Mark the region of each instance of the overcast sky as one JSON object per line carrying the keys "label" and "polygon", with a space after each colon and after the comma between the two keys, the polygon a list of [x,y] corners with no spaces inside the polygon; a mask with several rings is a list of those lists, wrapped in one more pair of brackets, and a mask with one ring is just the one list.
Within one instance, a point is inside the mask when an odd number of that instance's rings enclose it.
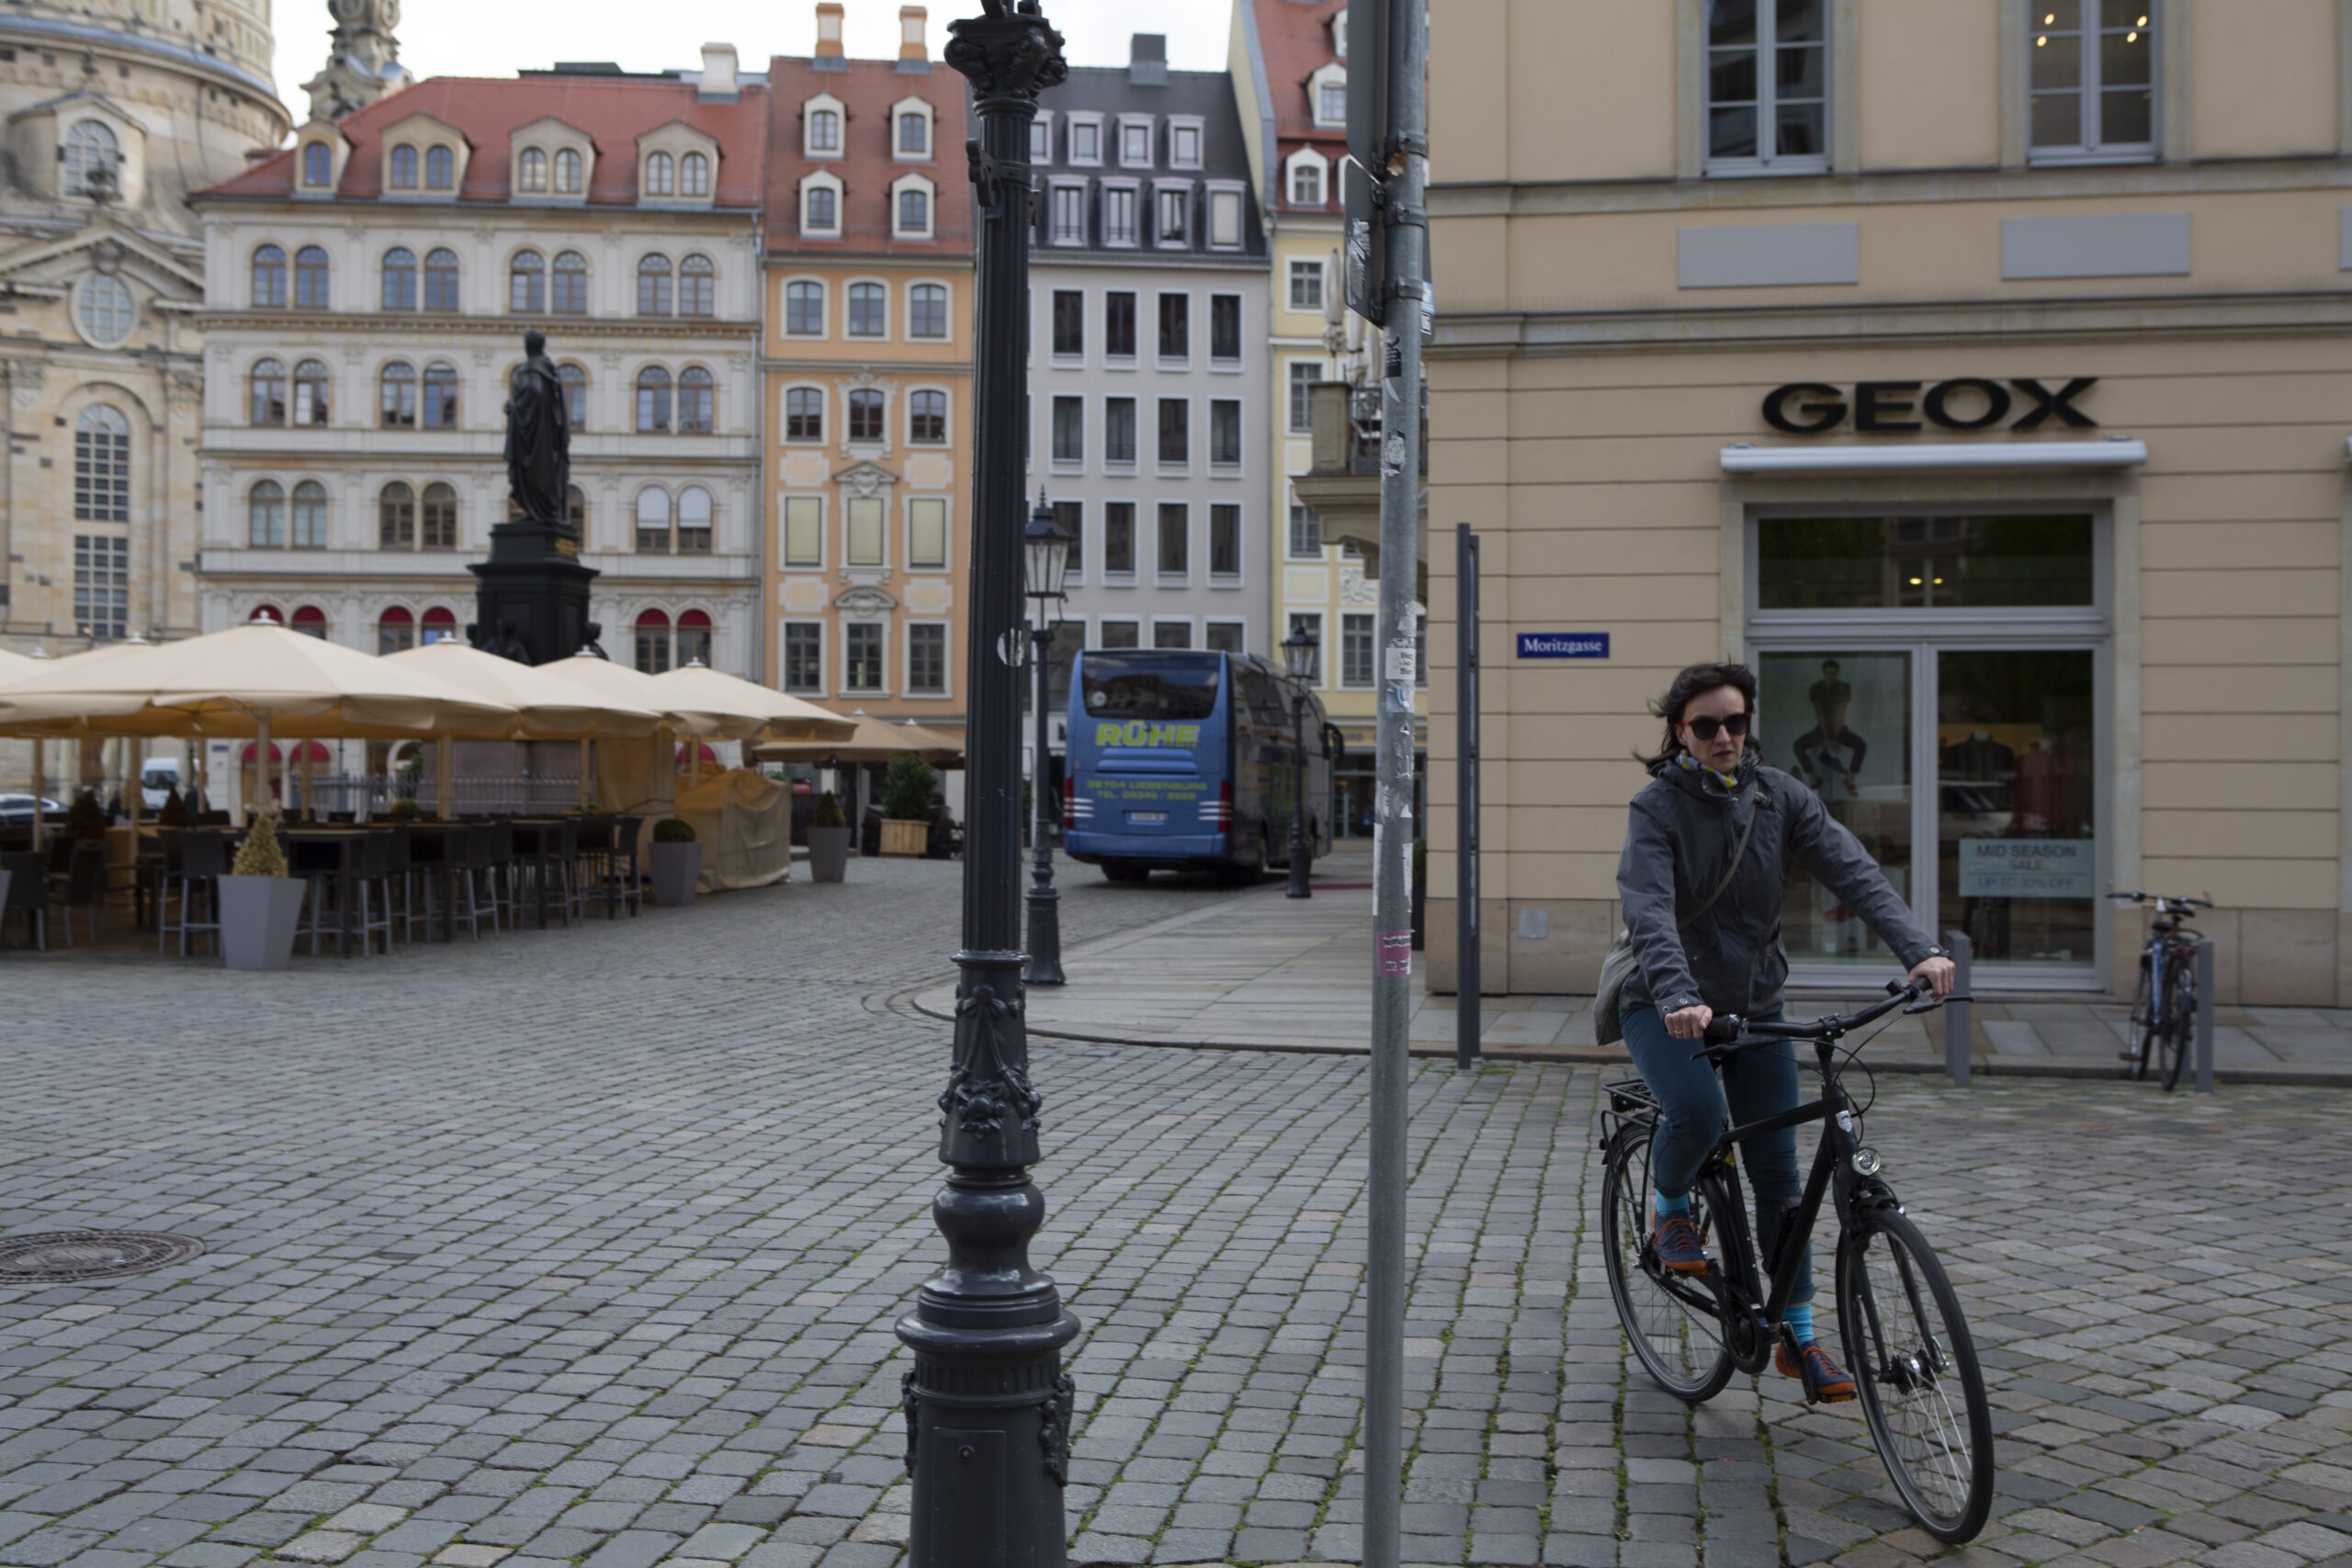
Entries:
{"label": "overcast sky", "polygon": [[[402,62],[420,78],[435,75],[505,76],[556,62],[611,60],[634,72],[698,66],[703,42],[734,43],[747,70],[760,70],[772,54],[808,55],[815,45],[814,0],[695,0],[650,6],[641,0],[575,0],[568,6],[549,7],[504,0],[405,0],[398,30]],[[1134,32],[1165,32],[1173,67],[1220,71],[1226,68],[1231,0],[1046,0],[1047,17],[1066,36],[1066,53],[1074,65],[1124,65]],[[308,107],[300,88],[324,64],[330,22],[324,0],[281,0],[274,6],[279,94],[300,120]],[[846,50],[853,57],[896,58],[899,0],[846,0]],[[936,61],[951,18],[981,11],[977,0],[929,0],[930,48]]]}

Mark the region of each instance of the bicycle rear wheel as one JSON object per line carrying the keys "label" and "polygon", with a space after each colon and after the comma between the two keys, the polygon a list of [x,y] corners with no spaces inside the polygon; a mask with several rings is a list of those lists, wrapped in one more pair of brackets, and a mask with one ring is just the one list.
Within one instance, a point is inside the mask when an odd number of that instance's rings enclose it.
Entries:
{"label": "bicycle rear wheel", "polygon": [[[1659,1267],[1652,1245],[1653,1190],[1648,1169],[1649,1133],[1637,1126],[1627,1126],[1612,1142],[1606,1158],[1601,1199],[1603,1246],[1612,1301],[1637,1357],[1661,1388],[1692,1404],[1710,1398],[1724,1387],[1733,1370],[1713,1295],[1703,1277],[1677,1275]],[[1692,1220],[1703,1237],[1712,1238],[1715,1229],[1702,1193],[1691,1192]]]}
{"label": "bicycle rear wheel", "polygon": [[2196,1032],[2197,996],[2193,962],[2184,956],[2174,959],[2166,977],[2160,1036],[2162,1084],[2166,1092],[2173,1090],[2179,1081]]}
{"label": "bicycle rear wheel", "polygon": [[2161,999],[2153,993],[2149,958],[2143,953],[2140,964],[2136,988],[2129,1018],[2132,1038],[2126,1054],[2126,1077],[2135,1080],[2144,1079],[2149,1068]]}
{"label": "bicycle rear wheel", "polygon": [[1915,1224],[1890,1208],[1867,1211],[1841,1241],[1838,1263],[1838,1301],[1841,1336],[1858,1382],[1865,1418],[1898,1495],[1928,1533],[1948,1543],[1966,1542],[1981,1530],[1989,1512],[1994,1475],[1993,1431],[1981,1369],[1959,1303],[1939,1263]]}

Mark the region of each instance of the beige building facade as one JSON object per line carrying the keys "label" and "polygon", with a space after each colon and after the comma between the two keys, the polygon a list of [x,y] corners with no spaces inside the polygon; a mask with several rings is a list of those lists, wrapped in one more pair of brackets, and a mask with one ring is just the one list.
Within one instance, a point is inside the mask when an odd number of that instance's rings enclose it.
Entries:
{"label": "beige building facade", "polygon": [[[1692,0],[1623,8],[1569,0],[1442,0],[1432,66],[1432,226],[1442,313],[1431,351],[1431,518],[1483,536],[1484,989],[1589,992],[1616,919],[1613,874],[1630,799],[1660,728],[1644,709],[1684,663],[1729,657],[1758,668],[1760,747],[1877,854],[1924,924],[1969,935],[1984,992],[2130,991],[2142,924],[2110,887],[2210,896],[2222,1001],[2343,1006],[2352,993],[2352,848],[2345,841],[2352,404],[2352,206],[2342,191],[2352,147],[2352,9],[2335,1],[1829,0],[1770,7]],[[1428,986],[1453,988],[1454,590],[1450,546],[1430,551],[1432,736]],[[1798,983],[1872,984],[1895,967],[1873,937],[1800,871],[1788,880],[1782,926]]]}

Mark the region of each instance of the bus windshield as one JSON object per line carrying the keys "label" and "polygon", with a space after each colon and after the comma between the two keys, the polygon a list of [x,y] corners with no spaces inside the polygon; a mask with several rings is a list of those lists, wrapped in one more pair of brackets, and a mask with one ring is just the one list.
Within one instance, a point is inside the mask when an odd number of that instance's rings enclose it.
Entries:
{"label": "bus windshield", "polygon": [[1087,716],[1107,719],[1159,721],[1201,721],[1211,716],[1216,708],[1223,662],[1221,654],[1156,651],[1114,652],[1089,650],[1082,660],[1082,704]]}

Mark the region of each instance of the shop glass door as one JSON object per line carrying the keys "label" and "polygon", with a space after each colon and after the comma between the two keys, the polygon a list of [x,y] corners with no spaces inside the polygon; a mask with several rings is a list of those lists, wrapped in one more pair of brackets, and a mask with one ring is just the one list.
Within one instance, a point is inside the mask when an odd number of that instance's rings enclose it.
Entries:
{"label": "shop glass door", "polygon": [[[1914,903],[1912,884],[1915,807],[1912,783],[1914,657],[1910,651],[1844,649],[1768,650],[1759,657],[1759,739],[1765,762],[1789,773],[1819,798],[1830,817],[1852,832],[1906,903]],[[1781,932],[1792,964],[1884,968],[1892,957],[1883,942],[1844,902],[1793,859],[1785,866]]]}
{"label": "shop glass door", "polygon": [[2095,956],[2098,887],[2093,653],[2088,650],[1951,649],[1936,654],[1939,929],[1966,931],[1979,966],[1985,968],[2089,966]]}

